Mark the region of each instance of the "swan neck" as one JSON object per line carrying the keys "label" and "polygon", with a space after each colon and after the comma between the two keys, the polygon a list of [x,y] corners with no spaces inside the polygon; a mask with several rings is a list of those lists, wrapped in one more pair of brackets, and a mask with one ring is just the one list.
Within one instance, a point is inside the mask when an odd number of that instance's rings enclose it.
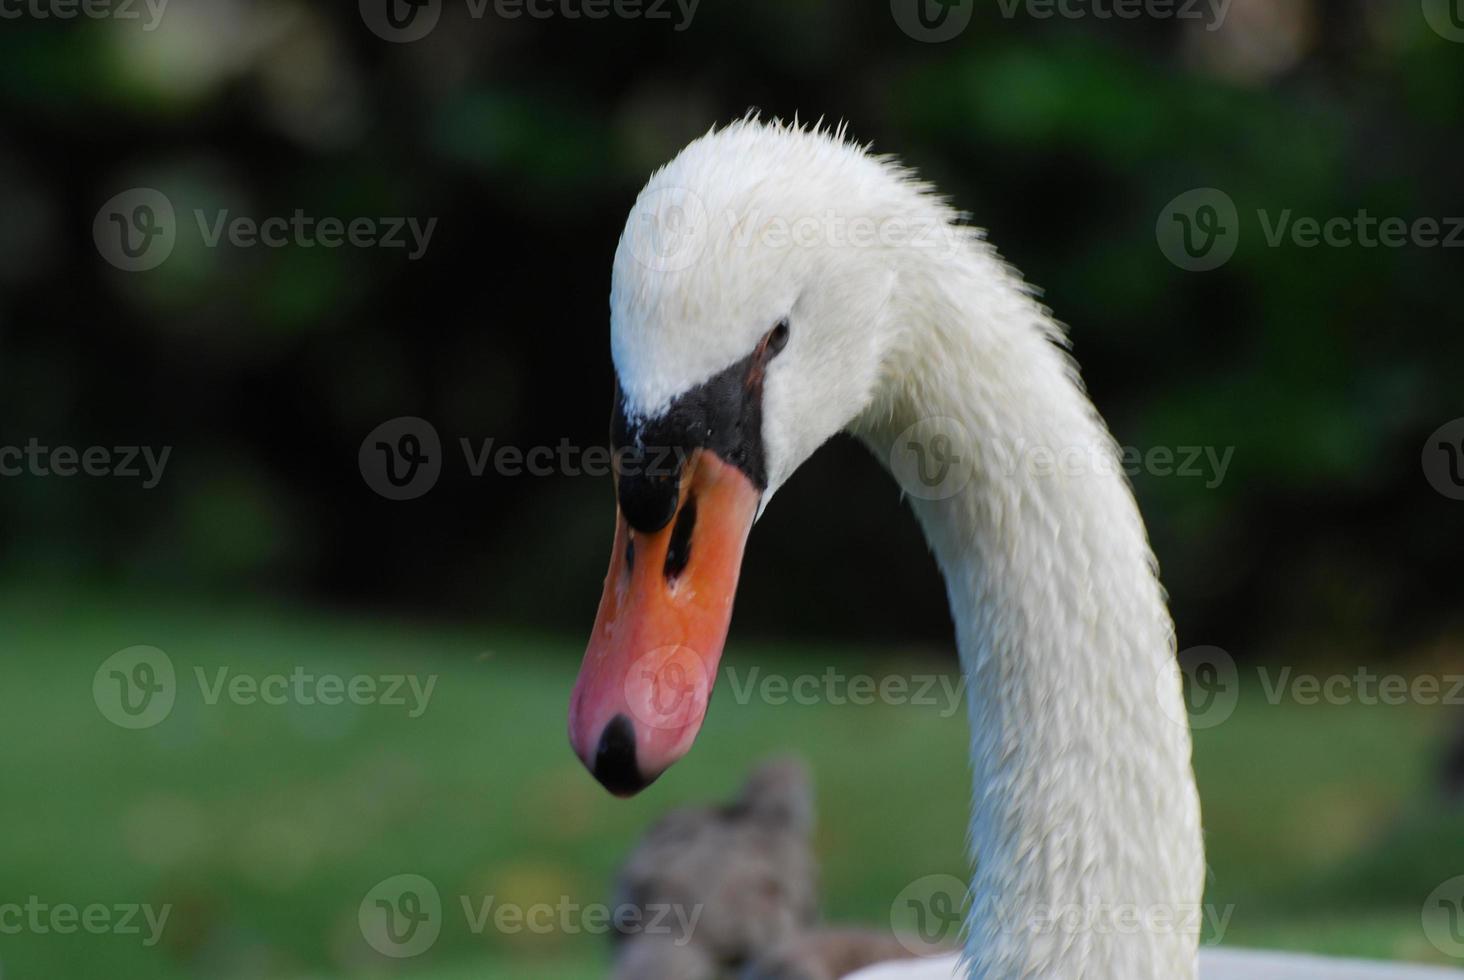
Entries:
{"label": "swan neck", "polygon": [[905,324],[904,354],[865,434],[899,474],[911,425],[927,438],[928,466],[942,446],[951,465],[968,467],[968,483],[930,495],[903,481],[945,577],[967,686],[974,788],[970,839],[975,867],[968,930],[968,967],[972,978],[1055,977],[1194,978],[1205,868],[1189,735],[1169,616],[1141,518],[1106,427],[1089,402],[1047,316],[993,254],[977,248],[960,263],[907,276],[894,308]]}

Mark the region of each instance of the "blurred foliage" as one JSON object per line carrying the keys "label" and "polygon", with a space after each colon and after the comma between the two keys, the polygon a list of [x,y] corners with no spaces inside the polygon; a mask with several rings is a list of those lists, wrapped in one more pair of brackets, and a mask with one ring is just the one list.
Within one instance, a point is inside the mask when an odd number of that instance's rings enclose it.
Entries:
{"label": "blurred foliage", "polygon": [[[885,5],[818,0],[705,0],[688,30],[653,20],[471,19],[453,2],[429,38],[388,45],[365,28],[354,4],[319,9],[297,0],[198,0],[171,6],[155,31],[133,23],[6,20],[0,52],[0,444],[175,446],[168,478],[153,492],[117,480],[0,480],[0,570],[13,578],[268,594],[367,607],[391,606],[584,632],[594,607],[612,515],[604,479],[471,477],[456,448],[459,438],[525,446],[603,443],[610,386],[606,316],[609,264],[621,223],[644,177],[692,137],[755,106],[772,115],[850,120],[853,136],[903,156],[970,212],[1068,324],[1093,395],[1124,445],[1236,447],[1225,482],[1140,476],[1136,482],[1180,621],[1181,642],[1388,657],[1458,634],[1458,506],[1431,491],[1417,465],[1424,437],[1461,409],[1457,251],[1266,247],[1253,212],[1421,217],[1464,214],[1459,185],[1464,49],[1432,33],[1414,1],[1237,0],[1222,31],[1180,22],[1008,19],[986,3],[958,41],[930,46],[902,35]],[[893,485],[855,446],[823,453],[779,498],[753,542],[738,618],[741,632],[948,641],[942,587]],[[190,223],[194,208],[243,215],[415,216],[439,222],[421,261],[384,249],[207,249]],[[443,481],[425,500],[400,505],[375,497],[356,471],[358,444],[381,421],[407,414],[433,420],[449,451]],[[1246,237],[1232,263],[1206,275],[1178,271],[1155,247],[1154,218],[1175,194],[1202,185],[1226,189],[1245,216]],[[134,185],[163,189],[181,216],[176,253],[151,273],[124,274],[100,260],[89,231],[101,202]]]}

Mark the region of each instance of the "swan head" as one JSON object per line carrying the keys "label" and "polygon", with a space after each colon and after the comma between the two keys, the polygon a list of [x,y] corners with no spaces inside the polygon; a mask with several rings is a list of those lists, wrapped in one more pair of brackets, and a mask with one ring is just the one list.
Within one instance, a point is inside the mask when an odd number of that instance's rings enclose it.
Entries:
{"label": "swan head", "polygon": [[615,255],[611,297],[611,344],[616,380],[611,436],[616,462],[617,530],[602,601],[570,708],[570,743],[583,762],[612,793],[629,796],[648,785],[690,748],[704,717],[728,628],[744,546],[753,522],[778,487],[827,439],[844,429],[875,403],[899,335],[892,299],[899,273],[900,230],[889,227],[930,205],[926,194],[893,165],[847,143],[841,134],[746,120],[695,141],[648,182],[631,213]]}

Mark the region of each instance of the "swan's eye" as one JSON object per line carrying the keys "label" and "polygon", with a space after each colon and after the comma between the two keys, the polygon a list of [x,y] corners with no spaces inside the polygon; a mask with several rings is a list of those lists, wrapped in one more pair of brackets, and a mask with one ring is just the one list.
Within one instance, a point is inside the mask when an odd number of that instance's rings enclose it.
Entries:
{"label": "swan's eye", "polygon": [[778,323],[767,336],[766,343],[766,349],[769,356],[777,355],[785,348],[789,339],[790,331],[789,321],[785,318]]}

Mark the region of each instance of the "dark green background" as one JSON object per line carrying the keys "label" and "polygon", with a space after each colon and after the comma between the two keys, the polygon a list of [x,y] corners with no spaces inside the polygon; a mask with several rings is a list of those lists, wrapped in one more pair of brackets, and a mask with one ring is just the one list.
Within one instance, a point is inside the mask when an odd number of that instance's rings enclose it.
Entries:
{"label": "dark green background", "polygon": [[[0,478],[0,573],[9,599],[0,634],[12,851],[0,879],[83,903],[93,894],[192,896],[201,912],[163,958],[117,959],[151,975],[266,975],[363,969],[349,932],[355,902],[375,880],[405,870],[480,868],[470,891],[514,861],[549,893],[598,895],[618,853],[671,800],[724,795],[761,751],[812,751],[830,812],[850,826],[823,842],[838,915],[877,923],[903,881],[935,869],[960,871],[960,719],[928,738],[953,764],[901,775],[910,794],[944,801],[917,820],[864,776],[862,763],[900,768],[898,740],[843,753],[817,713],[754,726],[743,705],[716,709],[698,768],[626,807],[598,797],[563,748],[563,702],[599,594],[614,507],[608,479],[468,476],[458,439],[519,446],[604,443],[611,399],[607,312],[610,261],[624,218],[647,175],[693,137],[746,113],[848,122],[852,137],[903,157],[973,216],[1068,326],[1089,387],[1122,445],[1235,447],[1224,482],[1140,474],[1135,480],[1185,646],[1221,645],[1242,662],[1347,672],[1364,662],[1406,672],[1459,669],[1461,505],[1431,488],[1420,461],[1427,435],[1464,412],[1458,249],[1268,246],[1256,216],[1463,216],[1464,47],[1438,35],[1415,0],[1235,0],[1221,30],[1169,20],[1039,19],[983,2],[959,39],[931,45],[905,35],[885,2],[702,0],[693,21],[470,18],[451,0],[428,39],[392,45],[367,30],[354,4],[172,0],[157,31],[123,21],[0,20],[0,445],[172,446],[166,479],[150,492],[131,480]],[[1438,959],[1418,936],[1417,903],[1464,864],[1440,842],[1460,837],[1435,788],[1452,720],[1445,710],[1265,711],[1265,703],[1199,742],[1218,892],[1242,903],[1239,942]],[[820,454],[783,490],[752,538],[730,653],[821,670],[826,662],[952,665],[943,587],[892,480],[847,440]],[[303,746],[269,717],[220,713],[179,769],[170,743],[107,728],[88,701],[91,673],[108,654],[139,642],[162,646],[181,662],[372,665],[419,657],[463,681],[428,731],[345,727],[339,741]],[[420,764],[411,798],[356,850],[264,887],[228,861],[267,817],[299,831],[301,800],[316,801],[309,832],[329,841],[355,797],[311,788],[340,767],[372,766],[385,745]],[[242,214],[437,218],[427,255],[413,263],[398,250],[201,247],[191,209]],[[396,504],[373,494],[356,466],[360,443],[379,423],[410,414],[432,420],[450,451],[441,482],[422,500]],[[162,189],[180,211],[179,246],[158,270],[126,274],[102,260],[91,234],[104,201],[137,186]],[[1223,189],[1239,206],[1243,235],[1233,260],[1213,273],[1182,272],[1159,249],[1154,225],[1169,200],[1198,186]],[[188,861],[163,873],[123,846],[129,825],[182,799],[228,859]],[[116,950],[53,940],[12,946],[17,963],[74,971]],[[540,949],[449,935],[434,953],[439,965],[510,952],[521,976]],[[481,677],[483,650],[511,650],[517,686]],[[591,815],[559,836],[543,829],[544,813],[571,805]],[[268,967],[219,966],[242,934]],[[911,826],[919,855],[876,843],[892,825]],[[601,947],[562,939],[550,952],[595,963]],[[872,868],[854,846],[885,852],[888,868]],[[60,858],[76,840],[94,841],[96,853]]]}

